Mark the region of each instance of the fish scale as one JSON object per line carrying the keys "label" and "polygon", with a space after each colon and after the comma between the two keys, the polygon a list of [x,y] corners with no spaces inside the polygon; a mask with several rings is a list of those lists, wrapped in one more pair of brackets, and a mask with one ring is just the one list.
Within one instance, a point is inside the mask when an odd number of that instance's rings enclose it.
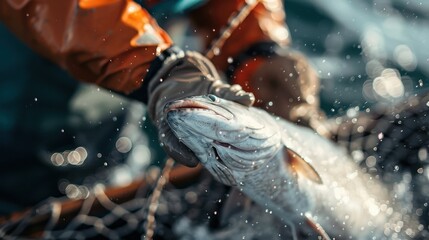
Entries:
{"label": "fish scale", "polygon": [[[282,170],[286,168],[285,164],[281,161],[278,161],[279,158],[283,158],[283,152],[279,152],[276,157],[273,158],[261,165],[253,171],[235,175],[238,182],[238,186],[239,190],[245,193],[249,196],[262,207],[286,223],[294,229],[295,229],[295,224],[300,224],[304,223],[303,214],[309,210],[310,204],[310,198],[306,197],[306,192],[299,191],[295,177],[282,174]],[[296,237],[297,233],[292,233]]]}

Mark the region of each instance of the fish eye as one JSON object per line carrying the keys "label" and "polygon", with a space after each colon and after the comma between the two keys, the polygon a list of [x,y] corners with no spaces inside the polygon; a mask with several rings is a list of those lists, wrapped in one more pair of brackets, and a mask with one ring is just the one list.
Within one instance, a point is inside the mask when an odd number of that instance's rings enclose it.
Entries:
{"label": "fish eye", "polygon": [[219,102],[219,98],[212,94],[210,94],[209,93],[208,98],[214,102]]}

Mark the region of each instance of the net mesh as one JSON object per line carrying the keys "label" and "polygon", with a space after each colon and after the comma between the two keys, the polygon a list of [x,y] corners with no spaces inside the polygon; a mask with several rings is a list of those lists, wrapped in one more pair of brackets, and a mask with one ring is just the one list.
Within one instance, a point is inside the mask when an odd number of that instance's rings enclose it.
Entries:
{"label": "net mesh", "polygon": [[148,200],[145,196],[149,190],[147,185],[141,184],[138,188],[135,197],[120,204],[107,195],[103,185],[96,185],[87,198],[83,200],[60,202],[63,200],[58,200],[50,199],[36,207],[16,220],[10,220],[0,228],[0,237],[7,239],[13,239],[19,236],[50,239],[89,239],[97,237],[105,237],[111,239],[118,239],[129,236],[138,232],[147,217]]}
{"label": "net mesh", "polygon": [[[356,162],[366,171],[374,175],[389,185],[394,185],[392,190],[396,193],[396,198],[408,203],[418,217],[420,222],[419,230],[422,230],[420,238],[425,239],[429,238],[429,208],[428,203],[429,193],[426,189],[429,183],[429,160],[428,156],[429,144],[429,93],[407,99],[403,103],[393,107],[382,107],[373,109],[368,113],[360,113],[356,112],[356,116],[339,118],[335,120],[337,126],[332,135],[334,140],[346,148]],[[402,193],[399,189],[411,189]]]}
{"label": "net mesh", "polygon": [[[95,185],[87,198],[78,200],[58,199],[49,199],[29,211],[12,215],[0,225],[0,238],[4,239],[29,238],[60,239],[111,239],[140,238],[151,239],[155,236],[172,236],[164,229],[169,229],[173,223],[173,219],[192,209],[189,203],[196,203],[197,198],[204,198],[194,191],[201,192],[205,185],[187,185],[187,181],[199,179],[201,169],[189,169],[182,167],[177,168],[170,173],[173,164],[173,160],[168,160],[161,175],[156,169],[146,174],[144,178],[124,187],[108,188],[101,184]],[[156,217],[160,218],[155,232],[155,221]],[[168,182],[168,176],[173,176],[173,182]],[[160,193],[165,184],[167,189],[162,194]],[[161,215],[155,216],[157,211]],[[166,218],[167,213],[171,216]]]}

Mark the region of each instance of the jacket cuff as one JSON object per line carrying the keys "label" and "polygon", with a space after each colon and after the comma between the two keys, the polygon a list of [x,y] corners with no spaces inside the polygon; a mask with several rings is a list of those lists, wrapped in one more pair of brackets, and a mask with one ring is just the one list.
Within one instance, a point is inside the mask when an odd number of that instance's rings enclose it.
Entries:
{"label": "jacket cuff", "polygon": [[228,67],[226,71],[227,78],[229,83],[231,84],[235,83],[235,78],[237,71],[243,63],[246,63],[249,59],[256,58],[269,58],[278,54],[276,52],[279,47],[278,43],[271,41],[265,42],[259,42],[252,45],[246,50],[232,60]]}
{"label": "jacket cuff", "polygon": [[182,55],[184,54],[182,49],[176,46],[173,46],[165,50],[158,56],[153,60],[143,81],[143,83],[140,88],[137,89],[131,93],[125,96],[132,99],[137,100],[146,104],[148,103],[148,94],[149,86],[151,81],[155,81],[154,77],[159,70],[161,69],[164,64],[165,60],[172,57],[176,55]]}

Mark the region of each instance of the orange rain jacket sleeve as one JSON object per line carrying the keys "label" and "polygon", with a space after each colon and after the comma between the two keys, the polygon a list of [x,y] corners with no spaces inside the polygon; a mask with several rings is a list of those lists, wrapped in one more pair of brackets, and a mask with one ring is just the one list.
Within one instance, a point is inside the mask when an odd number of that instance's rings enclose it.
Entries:
{"label": "orange rain jacket sleeve", "polygon": [[164,50],[171,46],[172,42],[169,36],[161,29],[150,15],[136,3],[131,0],[0,0],[0,19],[4,24],[30,47],[67,70],[76,78],[83,81],[93,83],[109,89],[128,94],[141,87],[144,77],[148,71],[151,62]]}

